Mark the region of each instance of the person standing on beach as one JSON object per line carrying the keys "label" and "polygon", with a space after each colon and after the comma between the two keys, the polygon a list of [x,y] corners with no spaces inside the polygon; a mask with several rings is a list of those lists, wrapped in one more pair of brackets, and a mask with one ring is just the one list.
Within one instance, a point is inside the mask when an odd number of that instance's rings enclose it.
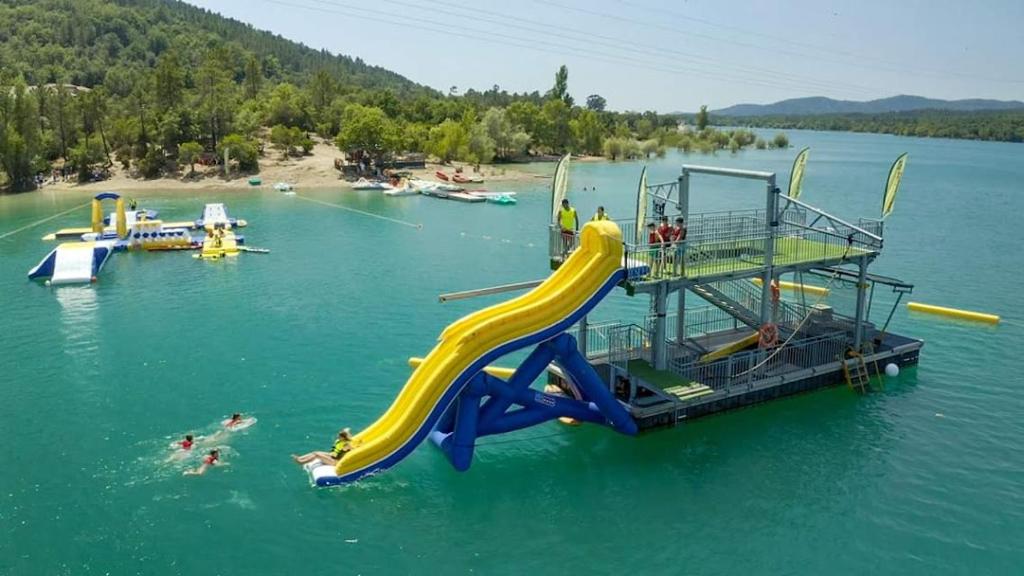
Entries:
{"label": "person standing on beach", "polygon": [[559,222],[562,240],[562,254],[563,258],[570,252],[573,246],[575,237],[579,228],[579,221],[577,213],[575,209],[571,207],[568,199],[563,199],[561,203],[561,208],[559,212]]}

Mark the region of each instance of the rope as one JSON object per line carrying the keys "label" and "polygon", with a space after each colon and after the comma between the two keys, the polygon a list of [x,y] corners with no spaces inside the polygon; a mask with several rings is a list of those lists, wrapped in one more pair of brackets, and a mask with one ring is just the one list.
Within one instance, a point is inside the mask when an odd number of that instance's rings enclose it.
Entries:
{"label": "rope", "polygon": [[513,438],[501,440],[496,440],[488,442],[481,442],[476,444],[477,447],[481,447],[486,446],[520,442],[524,442],[538,440],[542,440],[559,436],[563,436],[563,433],[557,432],[551,434],[536,436],[525,438]]}
{"label": "rope", "polygon": [[297,194],[293,197],[303,200],[348,211],[401,225],[418,229],[422,229],[422,224],[418,224],[377,214],[341,205],[312,198],[303,196]]}
{"label": "rope", "polygon": [[[825,287],[826,291],[819,295],[817,300],[793,331],[791,335],[769,355],[763,360],[747,370],[736,375],[737,377],[744,376],[756,370],[771,360],[785,348],[789,343],[800,331],[807,320],[811,317],[813,309],[824,300],[827,295],[832,283],[840,276],[837,270],[827,282]],[[847,240],[847,245],[839,262],[845,261],[852,246],[852,234]]]}
{"label": "rope", "polygon": [[86,203],[42,219],[8,232],[0,234],[0,239],[3,239],[18,233],[32,228],[41,224],[81,209],[91,205],[91,201]]}

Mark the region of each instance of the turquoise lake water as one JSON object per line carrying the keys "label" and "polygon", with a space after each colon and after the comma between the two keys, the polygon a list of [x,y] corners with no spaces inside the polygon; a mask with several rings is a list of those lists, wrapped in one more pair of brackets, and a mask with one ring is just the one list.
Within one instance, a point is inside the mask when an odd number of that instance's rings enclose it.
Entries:
{"label": "turquoise lake water", "polygon": [[[409,375],[406,358],[427,353],[446,324],[501,297],[439,304],[438,293],[545,277],[549,179],[492,187],[519,191],[518,206],[468,205],[422,197],[385,198],[374,192],[299,190],[303,196],[423,225],[421,230],[270,191],[127,193],[171,221],[197,218],[205,201],[226,201],[231,214],[248,220],[247,243],[273,252],[204,263],[185,253],[115,253],[95,286],[51,288],[27,280],[24,273],[50,250],[40,236],[61,227],[87,225],[87,208],[0,240],[0,574],[567,574],[728,574],[1012,574],[1024,567],[1024,413],[1021,294],[1024,272],[1020,217],[1024,209],[1024,147],[1019,145],[791,131],[792,149],[650,160],[651,183],[673,180],[684,162],[777,171],[784,186],[797,148],[812,146],[802,199],[849,219],[877,216],[889,164],[903,150],[911,154],[895,214],[886,223],[885,251],[871,270],[916,283],[913,300],[1002,314],[1004,322],[992,327],[897,311],[892,330],[926,340],[920,365],[887,382],[884,392],[859,397],[841,387],[715,416],[632,439],[595,426],[568,428],[554,423],[482,441],[470,472],[457,474],[437,450],[426,444],[390,472],[353,486],[317,491],[288,454],[326,448],[340,425],[362,428],[383,412]],[[640,163],[575,163],[571,173],[571,198],[585,216],[602,203],[615,218],[632,214]],[[180,475],[192,462],[167,462],[169,443],[186,433],[208,434],[233,410],[255,415],[256,425],[217,440],[227,465],[196,478]],[[89,194],[43,192],[0,198],[0,235],[88,201]],[[729,188],[702,179],[693,186],[693,211],[764,206],[760,187]],[[649,304],[618,292],[600,306],[594,319],[637,319]]]}

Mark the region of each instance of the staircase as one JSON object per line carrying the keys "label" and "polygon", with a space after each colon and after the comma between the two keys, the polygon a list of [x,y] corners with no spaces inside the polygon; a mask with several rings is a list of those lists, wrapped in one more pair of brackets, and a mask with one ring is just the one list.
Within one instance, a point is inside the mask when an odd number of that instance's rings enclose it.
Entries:
{"label": "staircase", "polygon": [[737,301],[718,288],[710,284],[696,284],[690,286],[690,290],[695,294],[717,307],[721,309],[744,324],[756,330],[760,328],[760,318],[758,313]]}

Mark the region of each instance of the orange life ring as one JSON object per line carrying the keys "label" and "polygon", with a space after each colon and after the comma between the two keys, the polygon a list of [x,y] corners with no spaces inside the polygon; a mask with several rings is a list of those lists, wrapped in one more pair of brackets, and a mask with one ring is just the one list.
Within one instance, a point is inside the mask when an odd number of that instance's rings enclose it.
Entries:
{"label": "orange life ring", "polygon": [[772,323],[765,323],[759,330],[759,339],[758,344],[760,348],[765,349],[776,346],[778,342],[778,330],[776,325]]}

